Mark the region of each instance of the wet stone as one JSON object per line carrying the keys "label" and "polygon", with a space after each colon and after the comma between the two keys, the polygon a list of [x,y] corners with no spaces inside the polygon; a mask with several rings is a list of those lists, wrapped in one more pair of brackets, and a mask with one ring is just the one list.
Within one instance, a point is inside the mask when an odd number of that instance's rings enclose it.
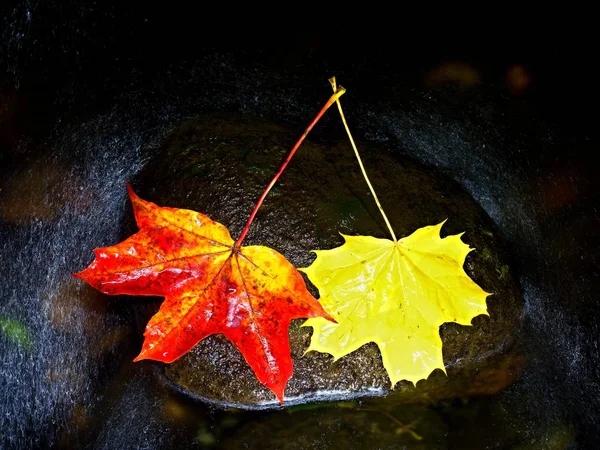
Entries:
{"label": "wet stone", "polygon": [[[285,391],[285,405],[369,396],[386,398],[386,402],[432,402],[446,398],[493,394],[508,386],[517,378],[523,362],[519,352],[515,350],[522,309],[522,298],[497,229],[479,205],[458,185],[430,168],[415,163],[375,144],[359,142],[359,147],[372,182],[398,236],[407,236],[418,228],[447,220],[441,233],[452,234],[464,232],[463,240],[476,250],[467,257],[465,270],[485,291],[494,293],[487,300],[490,317],[480,316],[473,319],[471,328],[452,323],[441,326],[444,359],[448,376],[438,370],[415,386],[401,381],[392,391],[377,346],[371,343],[334,362],[330,355],[314,352],[302,356],[309,343],[312,328],[300,328],[302,320],[293,321],[289,332],[295,372]],[[132,184],[141,197],[163,206],[192,209],[203,213],[228,227],[234,240],[239,235],[254,204],[300,134],[262,120],[240,116],[218,115],[186,122],[170,130],[162,150]],[[308,267],[315,257],[311,250],[335,248],[344,242],[339,233],[387,238],[387,231],[360,172],[353,153],[347,142],[317,143],[308,139],[301,147],[259,211],[244,245],[265,245],[280,251],[295,267]],[[167,383],[191,396],[217,405],[250,408],[279,407],[273,394],[260,384],[238,350],[220,334],[207,338],[174,363],[160,367]],[[313,295],[318,296],[316,289],[307,282]]]}

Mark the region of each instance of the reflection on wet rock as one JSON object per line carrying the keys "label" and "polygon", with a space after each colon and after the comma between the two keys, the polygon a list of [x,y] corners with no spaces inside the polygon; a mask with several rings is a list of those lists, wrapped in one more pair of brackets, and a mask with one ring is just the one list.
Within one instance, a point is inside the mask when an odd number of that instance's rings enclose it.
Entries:
{"label": "reflection on wet rock", "polygon": [[[23,169],[15,173],[4,183],[0,184],[0,220],[13,224],[24,224],[32,220],[49,221],[58,219],[67,202],[75,197],[76,191],[82,184],[76,175],[70,173],[66,167],[40,159],[31,163]],[[78,203],[74,205],[83,208],[86,203]]]}
{"label": "reflection on wet rock", "polygon": [[450,62],[445,62],[434,68],[427,74],[425,81],[427,86],[437,86],[449,84],[454,84],[467,87],[478,84],[481,80],[481,76],[478,70],[467,64],[462,62]]}
{"label": "reflection on wet rock", "polygon": [[[78,430],[79,417],[93,416],[102,397],[104,383],[129,356],[129,347],[137,343],[128,338],[134,321],[126,304],[116,307],[120,299],[111,299],[77,283],[69,274],[90,261],[85,251],[103,240],[115,240],[118,235],[118,221],[124,211],[125,197],[115,195],[112,185],[122,184],[138,166],[135,157],[123,149],[126,141],[111,139],[103,145],[106,132],[96,125],[74,126],[53,142],[46,143],[48,152],[39,152],[40,157],[21,161],[0,182],[0,269],[3,289],[0,310],[3,330],[0,334],[0,377],[3,387],[0,391],[2,442],[6,448],[47,448],[55,446],[74,448],[82,437]],[[128,161],[117,172],[96,157],[84,158],[83,153],[95,151],[104,145],[104,157],[122,157]],[[5,333],[24,342],[31,340],[32,346],[4,343],[11,342]]]}
{"label": "reflection on wet rock", "polygon": [[33,340],[31,334],[27,328],[27,327],[17,320],[4,316],[0,316],[0,338],[25,349],[31,349],[33,345]]}
{"label": "reflection on wet rock", "polygon": [[58,285],[52,292],[48,293],[45,299],[48,305],[48,318],[50,323],[56,328],[66,332],[73,331],[73,321],[81,316],[81,312],[84,312],[85,327],[89,330],[94,330],[99,324],[108,310],[106,296],[86,285],[81,284],[76,280],[72,278],[68,278]]}
{"label": "reflection on wet rock", "polygon": [[529,87],[531,83],[531,76],[527,68],[521,65],[514,65],[509,67],[506,74],[506,81],[508,86],[510,90],[513,94],[521,94],[525,92]]}

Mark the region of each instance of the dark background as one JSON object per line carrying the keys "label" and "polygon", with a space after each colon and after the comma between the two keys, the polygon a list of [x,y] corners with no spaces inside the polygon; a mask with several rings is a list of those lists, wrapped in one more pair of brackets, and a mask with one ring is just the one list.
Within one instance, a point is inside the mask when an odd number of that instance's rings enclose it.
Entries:
{"label": "dark background", "polygon": [[[539,301],[530,291],[526,308],[533,334],[538,337],[537,361],[547,395],[539,400],[539,408],[557,408],[578,426],[578,446],[586,448],[597,440],[598,358],[598,297],[593,288],[598,284],[598,152],[598,105],[597,34],[594,26],[587,26],[584,10],[576,20],[518,19],[522,11],[487,13],[469,21],[431,20],[432,12],[397,15],[386,10],[331,12],[294,3],[263,13],[222,4],[221,10],[209,11],[198,4],[85,1],[44,2],[34,0],[5,2],[0,8],[0,185],[21,167],[53,147],[44,145],[64,132],[63,124],[83,122],[111,109],[115,103],[136,104],[150,109],[153,104],[184,102],[191,85],[208,93],[221,93],[226,84],[244,91],[237,101],[234,91],[223,103],[227,109],[244,111],[250,98],[245,79],[254,80],[276,74],[273,79],[263,78],[264,91],[285,90],[288,97],[301,96],[303,105],[319,105],[329,94],[326,78],[334,74],[349,91],[345,98],[349,109],[377,103],[382,111],[402,98],[410,99],[412,109],[428,104],[429,92],[451,86],[463,102],[442,112],[458,117],[473,104],[494,105],[499,128],[512,130],[505,158],[532,178],[526,179],[541,204],[531,204],[532,217],[547,214],[548,223],[534,221],[539,242],[528,241],[525,223],[511,217],[511,209],[492,217],[499,223],[515,253],[517,270],[530,267],[533,281],[555,296]],[[298,126],[298,117],[288,113],[290,105],[258,108],[286,124]],[[528,81],[519,90],[508,81],[508,72],[518,66]],[[433,125],[422,122],[412,126],[426,130]],[[264,92],[254,86],[256,98]],[[546,249],[531,249],[547,242]],[[135,95],[138,101],[122,101]]]}
{"label": "dark background", "polygon": [[[271,18],[256,11],[222,7],[209,12],[192,2],[157,6],[135,2],[87,2],[71,0],[66,2],[10,1],[4,6],[0,26],[2,40],[0,50],[1,84],[4,94],[3,121],[13,120],[9,131],[4,124],[2,140],[4,149],[17,138],[46,132],[56,114],[75,113],[108,105],[128,87],[149,85],[164,73],[184,71],[206,55],[219,52],[234,53],[242,60],[257,61],[269,67],[284,68],[298,78],[314,77],[318,87],[323,76],[343,71],[345,84],[361,94],[386,96],[378,88],[391,78],[408,86],[418,86],[430,71],[445,62],[457,61],[469,65],[480,73],[480,82],[493,85],[506,84],[507,69],[515,65],[523,66],[531,78],[531,85],[520,95],[552,129],[568,136],[584,147],[597,138],[597,116],[594,112],[599,97],[597,55],[597,32],[584,17],[556,22],[542,19],[527,21],[517,14],[507,19],[500,15],[458,22],[426,18],[408,13],[402,18],[384,11],[341,11],[335,14],[317,9],[312,12],[299,7]],[[589,163],[598,161],[591,151]],[[582,151],[576,157],[587,157]]]}

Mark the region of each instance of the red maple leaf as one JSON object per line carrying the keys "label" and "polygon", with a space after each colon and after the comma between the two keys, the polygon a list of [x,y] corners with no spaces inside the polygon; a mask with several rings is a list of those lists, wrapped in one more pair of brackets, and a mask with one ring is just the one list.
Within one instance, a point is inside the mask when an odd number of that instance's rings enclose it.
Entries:
{"label": "red maple leaf", "polygon": [[189,210],[161,207],[141,199],[127,186],[140,231],[117,245],[94,250],[96,257],[89,267],[74,275],[104,293],[114,295],[118,294],[164,296],[165,300],[146,328],[142,351],[135,360],[151,359],[170,363],[187,352],[205,337],[220,333],[229,339],[240,351],[261,381],[282,401],[284,388],[293,372],[288,339],[288,327],[292,319],[310,317],[330,317],[308,291],[301,275],[281,254],[267,247],[253,246],[236,248],[227,228],[200,213]]}
{"label": "red maple leaf", "polygon": [[94,250],[96,257],[89,267],[73,275],[104,293],[114,295],[118,294],[164,296],[165,300],[158,311],[147,324],[142,351],[135,360],[151,359],[170,363],[184,354],[206,337],[215,334],[223,334],[237,347],[256,374],[257,378],[283,402],[283,392],[293,370],[287,333],[291,319],[322,317],[334,321],[309,292],[301,275],[281,254],[265,246],[240,246],[259,207],[305,137],[325,111],[345,92],[341,87],[329,100],[306,130],[256,204],[240,237],[234,243],[227,228],[199,212],[159,206],[141,199],[127,186],[140,231],[117,245]]}

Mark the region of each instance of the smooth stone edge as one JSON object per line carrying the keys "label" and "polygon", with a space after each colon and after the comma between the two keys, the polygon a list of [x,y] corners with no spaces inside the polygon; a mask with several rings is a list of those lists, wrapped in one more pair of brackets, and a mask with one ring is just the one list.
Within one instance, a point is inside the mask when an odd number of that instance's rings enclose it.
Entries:
{"label": "smooth stone edge", "polygon": [[173,391],[190,399],[196,401],[203,403],[215,409],[221,410],[236,409],[250,411],[263,411],[284,410],[285,408],[315,402],[322,404],[371,398],[380,398],[390,393],[389,389],[377,389],[371,388],[360,392],[342,391],[319,391],[309,396],[284,397],[284,402],[282,405],[275,397],[273,400],[250,405],[246,404],[216,400],[198,394],[185,388],[173,380],[165,374],[165,366],[158,363],[152,363],[153,372],[159,382],[169,388]]}

